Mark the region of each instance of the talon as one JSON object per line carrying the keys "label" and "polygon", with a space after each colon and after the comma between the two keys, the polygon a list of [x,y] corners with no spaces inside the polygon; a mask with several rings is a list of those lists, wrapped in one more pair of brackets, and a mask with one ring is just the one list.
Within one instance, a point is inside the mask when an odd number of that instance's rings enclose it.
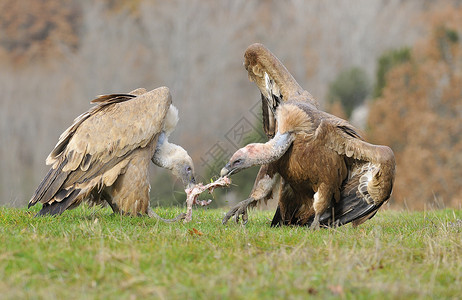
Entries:
{"label": "talon", "polygon": [[238,222],[242,215],[242,221],[244,226],[247,223],[248,219],[248,214],[247,209],[250,204],[254,202],[254,198],[250,198],[245,200],[244,200],[239,203],[230,210],[225,216],[222,221],[222,224],[226,224],[230,218],[234,217],[236,223],[240,223]]}
{"label": "talon", "polygon": [[224,226],[235,213],[236,209],[233,209],[229,211],[225,216],[222,221],[222,223]]}
{"label": "talon", "polygon": [[239,224],[240,214],[238,209],[235,215],[235,220],[236,224]]}
{"label": "talon", "polygon": [[310,226],[310,230],[311,230],[315,231],[320,229],[320,227],[319,216],[315,216],[315,217],[311,225]]}
{"label": "talon", "polygon": [[243,225],[246,225],[248,221],[248,216],[247,211],[243,214],[242,218],[243,222]]}
{"label": "talon", "polygon": [[238,210],[240,211],[238,212],[241,217],[242,215],[242,219],[244,219],[244,215],[245,215],[247,210],[246,207],[242,207]]}
{"label": "talon", "polygon": [[236,224],[239,224],[239,215],[237,212],[235,215],[235,220]]}
{"label": "talon", "polygon": [[315,231],[319,230],[320,228],[319,224],[313,224],[310,226],[310,230]]}

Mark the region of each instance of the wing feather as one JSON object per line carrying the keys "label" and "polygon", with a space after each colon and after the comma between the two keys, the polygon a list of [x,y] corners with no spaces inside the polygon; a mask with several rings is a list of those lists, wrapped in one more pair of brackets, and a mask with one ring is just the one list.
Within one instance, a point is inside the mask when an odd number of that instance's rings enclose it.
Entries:
{"label": "wing feather", "polygon": [[[371,172],[366,179],[364,177],[360,183],[364,185],[367,178],[367,191],[372,198],[375,204],[381,203],[389,198],[393,185],[395,173],[395,162],[394,155],[391,149],[387,146],[375,145],[366,142],[362,139],[353,126],[343,120],[331,117],[323,119],[316,130],[315,137],[322,140],[325,145],[339,154],[353,159],[356,163],[364,164],[371,163]],[[352,172],[352,167],[350,164],[349,168]]]}
{"label": "wing feather", "polygon": [[265,77],[265,73],[278,87],[278,91],[281,95],[283,100],[295,99],[301,97],[317,107],[318,104],[311,94],[301,88],[301,87],[277,57],[268,49],[264,45],[257,43],[248,46],[244,55],[244,66],[248,72],[249,79],[255,83],[262,93],[267,99],[271,99],[273,95],[269,95],[267,89],[267,80]]}

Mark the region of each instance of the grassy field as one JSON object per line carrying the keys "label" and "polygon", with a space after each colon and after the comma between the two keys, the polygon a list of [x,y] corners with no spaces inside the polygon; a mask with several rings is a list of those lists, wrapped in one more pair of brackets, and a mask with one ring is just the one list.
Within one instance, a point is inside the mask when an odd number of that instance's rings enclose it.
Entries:
{"label": "grassy field", "polygon": [[[334,229],[325,229],[313,232],[306,228],[269,228],[271,212],[252,211],[246,227],[232,223],[226,226],[221,225],[221,218],[226,211],[195,209],[192,223],[165,224],[143,217],[137,218],[112,215],[108,209],[80,208],[57,217],[33,218],[33,213],[24,209],[0,208],[0,299],[48,298],[71,299],[113,298],[136,299],[151,298],[180,299],[260,299],[264,298],[301,299],[308,297],[357,299],[460,298],[462,294],[462,210],[445,210],[421,212],[381,211],[376,217],[355,229],[349,225]],[[156,208],[157,213],[170,218],[180,212],[180,208]]]}

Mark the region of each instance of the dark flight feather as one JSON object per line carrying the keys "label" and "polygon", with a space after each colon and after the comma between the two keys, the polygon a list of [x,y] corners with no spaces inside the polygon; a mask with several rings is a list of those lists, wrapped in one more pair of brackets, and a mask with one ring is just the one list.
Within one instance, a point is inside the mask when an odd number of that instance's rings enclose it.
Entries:
{"label": "dark flight feather", "polygon": [[67,164],[67,158],[65,158],[62,163],[61,162],[57,168],[51,168],[45,177],[36,190],[29,203],[28,206],[29,207],[33,206],[34,204],[43,200],[44,199],[51,199],[60,189],[67,178],[69,172],[62,172],[63,167]]}
{"label": "dark flight feather", "polygon": [[74,199],[78,196],[80,191],[79,189],[75,189],[75,190],[60,202],[54,202],[50,204],[45,203],[42,207],[42,208],[36,216],[53,215],[58,215],[65,211],[69,206],[73,204]]}

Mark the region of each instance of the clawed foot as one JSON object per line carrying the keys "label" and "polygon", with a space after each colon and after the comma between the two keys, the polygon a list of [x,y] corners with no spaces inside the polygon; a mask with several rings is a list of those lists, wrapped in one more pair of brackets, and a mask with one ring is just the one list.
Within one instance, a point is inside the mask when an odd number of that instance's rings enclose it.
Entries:
{"label": "clawed foot", "polygon": [[231,209],[229,211],[225,216],[222,221],[222,224],[226,224],[230,218],[235,217],[236,224],[237,223],[239,223],[239,219],[242,215],[242,220],[244,225],[247,223],[248,219],[248,208],[254,204],[255,200],[256,199],[250,198],[247,199],[240,202],[235,206]]}
{"label": "clawed foot", "polygon": [[320,228],[320,216],[318,215],[316,215],[311,225],[310,226],[310,230],[314,230],[313,231],[321,229]]}

